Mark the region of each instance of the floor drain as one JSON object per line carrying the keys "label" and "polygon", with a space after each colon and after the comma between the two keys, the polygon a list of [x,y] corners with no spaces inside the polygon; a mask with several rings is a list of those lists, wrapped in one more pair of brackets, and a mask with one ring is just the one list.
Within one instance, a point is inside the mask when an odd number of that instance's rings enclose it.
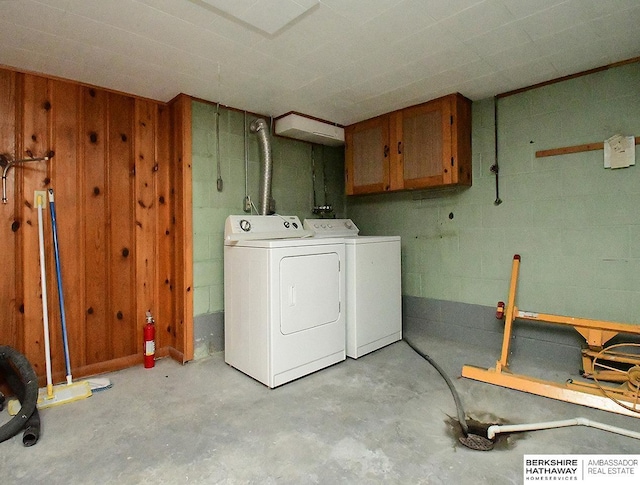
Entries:
{"label": "floor drain", "polygon": [[487,438],[477,435],[471,433],[466,436],[459,437],[459,441],[466,447],[474,450],[483,451],[488,451],[492,450],[494,446],[494,442]]}

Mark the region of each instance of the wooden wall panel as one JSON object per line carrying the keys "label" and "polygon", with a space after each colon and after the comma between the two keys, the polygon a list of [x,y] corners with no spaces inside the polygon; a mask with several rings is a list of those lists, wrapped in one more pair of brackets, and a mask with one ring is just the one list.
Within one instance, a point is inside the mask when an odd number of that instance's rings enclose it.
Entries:
{"label": "wooden wall panel", "polygon": [[130,215],[134,213],[133,196],[134,167],[133,154],[134,137],[133,132],[133,120],[135,104],[132,98],[111,93],[109,97],[109,128],[108,143],[109,153],[108,174],[109,224],[108,229],[109,251],[109,298],[106,324],[110,330],[110,340],[112,344],[112,358],[124,357],[138,352],[136,325],[140,320],[135,308],[135,263],[134,227]]}
{"label": "wooden wall panel", "polygon": [[[79,85],[58,81],[51,81],[52,137],[55,154],[50,164],[51,182],[50,188],[54,189],[61,271],[71,368],[73,372],[86,361],[85,349],[84,282],[84,245],[81,204],[81,176],[79,158],[78,128],[80,119],[80,99],[81,91]],[[59,307],[54,305],[52,313],[54,321],[59,322],[60,314]],[[64,372],[63,366],[54,368],[54,375]],[[57,286],[50,294],[56,295]]]}
{"label": "wooden wall panel", "polygon": [[94,364],[112,358],[110,332],[106,325],[106,307],[110,297],[108,283],[106,227],[107,223],[106,213],[107,209],[105,194],[107,190],[105,172],[106,168],[106,110],[107,92],[85,87],[82,91],[81,102],[81,128],[79,138],[83,163],[83,197],[82,201],[84,226],[82,232],[84,236],[84,248],[85,266],[84,270],[85,292],[84,308],[86,325],[86,364]]}
{"label": "wooden wall panel", "polygon": [[[43,382],[44,370],[43,324],[38,253],[37,211],[34,205],[34,190],[54,189],[55,195],[65,309],[73,376],[78,377],[142,364],[142,332],[145,310],[152,309],[157,323],[157,355],[169,355],[182,362],[193,359],[193,335],[191,235],[191,99],[181,95],[179,108],[93,87],[0,69],[0,153],[6,153],[10,159],[45,155],[50,149],[56,152],[51,162],[36,162],[11,170],[8,182],[9,203],[0,207],[0,236],[5,245],[3,256],[13,270],[0,281],[0,302],[6,314],[0,328],[0,344],[10,343],[28,357]],[[48,295],[54,381],[61,382],[65,375],[49,208],[44,213]]]}
{"label": "wooden wall panel", "polygon": [[[41,374],[45,371],[45,356],[43,322],[43,311],[40,273],[38,224],[37,211],[34,205],[34,190],[47,190],[48,180],[48,161],[19,164],[15,166],[15,199],[19,205],[16,209],[21,222],[18,232],[18,245],[22,255],[20,272],[23,285],[24,331],[25,355],[32,364],[36,373]],[[48,88],[50,83],[46,78],[35,76],[24,76],[22,111],[22,152],[15,155],[19,160],[28,157],[41,157],[50,150],[49,129],[50,104]],[[53,349],[60,350],[56,346],[60,334],[53,322],[50,326],[50,338]],[[50,234],[49,214],[48,210],[43,209],[44,235]],[[52,352],[52,363],[58,366],[63,357],[57,352]],[[45,237],[45,250],[47,256],[51,254],[50,238]],[[48,259],[45,264],[47,274],[51,276],[52,260]],[[54,280],[48,276],[47,281],[48,288],[53,288]],[[48,299],[49,307],[55,302]]]}
{"label": "wooden wall panel", "polygon": [[171,139],[172,165],[174,172],[172,179],[174,196],[173,202],[175,253],[174,266],[175,282],[173,292],[176,304],[176,321],[178,328],[176,339],[176,349],[182,349],[182,354],[175,358],[181,358],[185,361],[193,359],[193,281],[192,212],[191,202],[192,194],[192,165],[191,161],[192,141],[192,101],[188,96],[180,95],[170,102],[171,116]]}
{"label": "wooden wall panel", "polygon": [[[0,200],[0,241],[2,241],[2,257],[6,267],[0,280],[0,308],[2,312],[0,319],[0,343],[15,347],[23,342],[23,325],[18,324],[19,307],[16,303],[16,248],[15,225],[14,170],[10,169],[7,174],[7,194],[8,201],[4,205]],[[0,156],[4,157],[5,161],[13,159],[16,153],[16,73],[0,70]],[[6,167],[0,164],[0,172]]]}
{"label": "wooden wall panel", "polygon": [[155,209],[155,176],[157,166],[155,158],[155,132],[157,119],[155,105],[143,100],[136,100],[135,107],[135,121],[136,125],[135,146],[135,203],[136,241],[136,302],[137,308],[136,313],[140,319],[138,327],[138,341],[142,350],[144,318],[146,311],[150,310],[156,319],[158,314],[156,286],[155,269],[156,230]]}
{"label": "wooden wall panel", "polygon": [[156,324],[157,343],[160,348],[171,347],[176,348],[175,298],[173,296],[173,280],[174,280],[172,260],[164,256],[172,252],[174,245],[174,232],[172,226],[172,211],[170,202],[172,198],[172,168],[170,150],[170,109],[164,105],[158,108],[157,126],[157,132],[161,135],[156,138],[157,165],[156,178],[156,200],[157,216],[156,221],[158,238],[156,252],[156,260],[159,304],[157,309]]}

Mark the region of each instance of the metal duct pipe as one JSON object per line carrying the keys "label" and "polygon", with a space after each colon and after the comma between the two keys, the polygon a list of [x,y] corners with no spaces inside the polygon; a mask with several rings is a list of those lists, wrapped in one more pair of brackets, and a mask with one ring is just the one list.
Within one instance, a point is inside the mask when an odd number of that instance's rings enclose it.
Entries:
{"label": "metal duct pipe", "polygon": [[251,123],[250,128],[251,132],[257,134],[259,140],[259,144],[261,160],[261,191],[260,210],[262,215],[268,215],[271,198],[272,175],[273,169],[271,154],[271,148],[268,130],[268,125],[264,119],[258,118]]}

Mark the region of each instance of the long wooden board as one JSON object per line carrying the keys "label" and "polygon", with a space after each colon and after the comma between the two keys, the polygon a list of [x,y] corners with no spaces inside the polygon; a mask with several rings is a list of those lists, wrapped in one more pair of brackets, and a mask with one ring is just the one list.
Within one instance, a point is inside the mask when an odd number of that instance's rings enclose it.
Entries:
{"label": "long wooden board", "polygon": [[[537,150],[535,154],[536,158],[539,158],[552,156],[569,154],[589,151],[604,150],[604,142],[595,142],[586,144],[563,147],[538,151]],[[635,138],[635,144],[638,145],[640,144],[640,136]]]}

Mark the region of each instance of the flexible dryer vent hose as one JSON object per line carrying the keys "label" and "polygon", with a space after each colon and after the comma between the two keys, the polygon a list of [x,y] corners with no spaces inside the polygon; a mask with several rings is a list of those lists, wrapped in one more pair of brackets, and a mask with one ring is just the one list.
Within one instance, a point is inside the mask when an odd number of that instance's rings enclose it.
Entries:
{"label": "flexible dryer vent hose", "polygon": [[24,429],[23,442],[24,446],[31,446],[37,442],[40,434],[40,418],[36,407],[38,395],[38,380],[30,363],[21,353],[8,346],[0,346],[0,371],[21,403],[21,407],[18,413],[9,421],[0,427],[0,442],[5,441]]}
{"label": "flexible dryer vent hose", "polygon": [[261,159],[261,193],[260,206],[261,215],[268,215],[270,206],[271,196],[272,177],[273,167],[271,153],[271,149],[267,123],[264,119],[258,118],[251,123],[250,128],[251,132],[257,134],[259,140],[259,144]]}

